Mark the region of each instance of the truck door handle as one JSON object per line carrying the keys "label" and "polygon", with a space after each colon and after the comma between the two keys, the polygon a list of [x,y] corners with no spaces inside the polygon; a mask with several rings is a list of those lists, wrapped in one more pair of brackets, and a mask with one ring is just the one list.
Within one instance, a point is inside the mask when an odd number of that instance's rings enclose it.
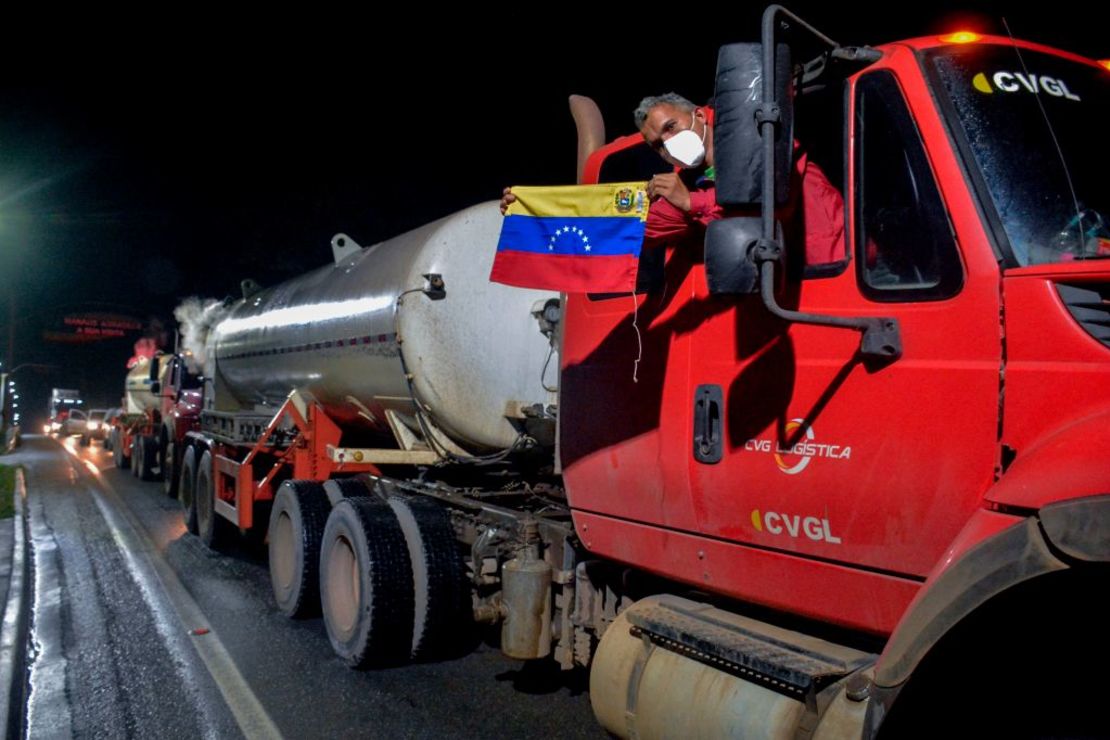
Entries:
{"label": "truck door handle", "polygon": [[696,388],[694,403],[694,420],[693,453],[696,460],[701,463],[712,464],[718,463],[722,459],[723,395],[719,385],[701,385]]}

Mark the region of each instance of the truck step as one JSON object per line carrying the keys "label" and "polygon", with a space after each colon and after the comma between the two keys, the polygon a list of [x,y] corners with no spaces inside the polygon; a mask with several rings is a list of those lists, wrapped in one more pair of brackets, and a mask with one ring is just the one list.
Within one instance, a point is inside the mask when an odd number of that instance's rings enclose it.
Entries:
{"label": "truck step", "polygon": [[678,597],[667,595],[652,599],[651,603],[635,605],[627,612],[633,635],[645,638],[658,647],[675,652],[741,678],[809,703],[825,687],[877,660],[878,656]]}

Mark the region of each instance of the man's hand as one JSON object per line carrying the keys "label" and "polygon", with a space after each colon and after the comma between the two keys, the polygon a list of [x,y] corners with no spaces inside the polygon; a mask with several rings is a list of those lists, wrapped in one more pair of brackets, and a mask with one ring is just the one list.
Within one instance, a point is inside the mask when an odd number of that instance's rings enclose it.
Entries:
{"label": "man's hand", "polygon": [[511,193],[511,187],[505,187],[500,203],[500,209],[502,216],[507,212],[508,205],[516,201],[516,196]]}
{"label": "man's hand", "polygon": [[649,197],[653,200],[662,197],[683,212],[689,212],[691,206],[690,193],[685,185],[676,173],[655,174],[649,182],[647,190]]}

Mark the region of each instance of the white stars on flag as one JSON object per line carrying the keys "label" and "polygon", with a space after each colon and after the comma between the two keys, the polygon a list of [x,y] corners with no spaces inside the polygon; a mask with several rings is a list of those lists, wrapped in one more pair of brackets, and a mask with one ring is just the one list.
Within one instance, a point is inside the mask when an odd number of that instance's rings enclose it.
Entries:
{"label": "white stars on flag", "polygon": [[568,225],[564,225],[563,227],[555,229],[554,234],[549,237],[548,250],[553,252],[556,247],[556,243],[562,235],[567,234],[572,237],[577,237],[584,252],[590,252],[592,247],[589,243],[589,238],[586,234],[583,229]]}

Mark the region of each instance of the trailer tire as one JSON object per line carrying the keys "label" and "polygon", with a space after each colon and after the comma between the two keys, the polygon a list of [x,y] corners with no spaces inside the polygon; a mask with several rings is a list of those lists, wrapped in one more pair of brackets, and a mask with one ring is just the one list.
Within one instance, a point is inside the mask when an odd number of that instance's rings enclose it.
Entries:
{"label": "trailer tire", "polygon": [[159,466],[163,482],[163,490],[169,498],[176,498],[178,489],[178,480],[176,460],[176,445],[167,437],[163,437],[159,452]]}
{"label": "trailer tire", "polygon": [[144,435],[137,437],[137,441],[140,451],[137,468],[138,470],[138,477],[143,481],[153,481],[157,479],[157,474],[155,470],[159,452],[159,443],[156,437],[149,435]]}
{"label": "trailer tire", "polygon": [[275,496],[269,518],[268,535],[269,570],[274,597],[279,610],[289,618],[302,618],[320,615],[320,550],[331,506],[322,485],[316,481],[290,480],[283,482]]}
{"label": "trailer tire", "polygon": [[196,473],[197,467],[196,450],[195,446],[188,446],[183,455],[181,470],[181,478],[179,486],[179,500],[182,506],[185,524],[187,531],[194,535],[198,534],[196,502]]}
{"label": "trailer tire", "polygon": [[131,439],[129,465],[131,473],[134,477],[138,478],[141,464],[141,435],[134,435]]}
{"label": "trailer tire", "polygon": [[125,455],[120,439],[120,434],[118,429],[113,429],[112,433],[113,437],[112,448],[114,465],[119,469],[124,469],[128,467],[128,460]]}
{"label": "trailer tire", "polygon": [[470,590],[454,530],[448,514],[443,507],[429,500],[394,498],[389,501],[404,533],[413,570],[414,610],[411,657],[415,660],[427,659],[445,653],[453,638],[461,634],[471,621]]}
{"label": "trailer tire", "polygon": [[230,526],[226,520],[215,511],[215,493],[213,460],[211,450],[206,450],[202,455],[197,466],[196,477],[196,492],[194,497],[198,535],[204,544],[211,549],[218,550],[227,541]]}
{"label": "trailer tire", "polygon": [[413,597],[412,568],[403,531],[393,510],[383,502],[368,498],[347,498],[337,504],[330,513],[325,530],[320,565],[320,592],[323,615],[329,638],[336,653],[352,667],[395,665],[408,660],[411,650],[413,619]]}

